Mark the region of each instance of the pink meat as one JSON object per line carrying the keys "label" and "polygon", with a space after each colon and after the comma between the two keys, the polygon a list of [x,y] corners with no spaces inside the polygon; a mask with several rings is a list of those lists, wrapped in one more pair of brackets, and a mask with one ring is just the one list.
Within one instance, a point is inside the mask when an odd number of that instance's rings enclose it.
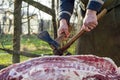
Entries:
{"label": "pink meat", "polygon": [[14,64],[6,68],[1,70],[0,73],[0,80],[120,80],[120,68],[117,67],[113,61],[109,58],[99,57],[92,55],[77,55],[75,56],[50,56],[35,58],[32,59],[18,64]]}

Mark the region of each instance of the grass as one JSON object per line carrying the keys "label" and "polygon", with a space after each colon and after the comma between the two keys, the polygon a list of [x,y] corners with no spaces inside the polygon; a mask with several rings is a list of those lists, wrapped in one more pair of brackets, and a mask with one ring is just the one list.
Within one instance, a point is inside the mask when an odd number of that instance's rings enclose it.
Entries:
{"label": "grass", "polygon": [[[22,35],[24,36],[21,36],[21,51],[24,51],[29,52],[35,54],[44,54],[42,55],[47,54],[53,54],[52,50],[49,45],[49,44],[43,41],[38,39],[35,35],[29,35],[31,36],[26,35]],[[3,51],[0,51],[0,69],[7,66],[12,64],[12,55],[9,54]],[[1,45],[0,43],[0,48],[4,47],[10,49],[12,49],[13,44],[12,43],[12,35],[1,35],[0,37],[0,41]],[[20,55],[20,60],[21,62],[26,60],[31,59],[29,57],[21,56]],[[74,52],[75,50],[74,45],[72,45],[68,50],[69,52],[74,53],[76,52]]]}

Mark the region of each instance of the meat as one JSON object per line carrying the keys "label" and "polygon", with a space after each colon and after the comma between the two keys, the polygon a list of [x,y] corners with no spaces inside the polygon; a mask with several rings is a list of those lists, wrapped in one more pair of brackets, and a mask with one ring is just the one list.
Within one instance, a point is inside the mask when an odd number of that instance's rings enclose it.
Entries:
{"label": "meat", "polygon": [[21,63],[15,64],[14,64],[6,68],[1,70],[0,73],[0,80],[120,80],[120,68],[117,67],[113,61],[109,58],[102,57],[98,57],[93,55],[75,55],[73,56],[49,56],[34,58],[30,60]]}

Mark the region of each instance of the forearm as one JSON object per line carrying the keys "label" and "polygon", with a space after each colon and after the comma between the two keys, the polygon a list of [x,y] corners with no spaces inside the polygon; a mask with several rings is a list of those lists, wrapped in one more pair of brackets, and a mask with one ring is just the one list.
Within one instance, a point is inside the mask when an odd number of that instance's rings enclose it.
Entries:
{"label": "forearm", "polygon": [[87,9],[86,12],[86,16],[92,16],[90,15],[94,16],[93,15],[97,17],[97,11],[89,9]]}
{"label": "forearm", "polygon": [[68,22],[66,23],[69,23],[70,18],[73,12],[74,5],[74,1],[76,0],[60,0],[60,9],[59,16],[59,20],[64,19]]}
{"label": "forearm", "polygon": [[98,24],[97,18],[97,14],[96,16],[97,12],[99,12],[100,11],[102,6],[104,3],[104,1],[100,0],[89,0],[88,6],[87,7],[86,14],[83,20],[82,30],[83,29],[86,31],[90,31],[95,28]]}

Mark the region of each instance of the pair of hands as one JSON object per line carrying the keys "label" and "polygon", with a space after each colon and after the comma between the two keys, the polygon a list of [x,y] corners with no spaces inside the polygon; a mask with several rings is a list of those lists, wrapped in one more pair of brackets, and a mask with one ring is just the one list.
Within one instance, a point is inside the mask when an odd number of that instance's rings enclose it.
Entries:
{"label": "pair of hands", "polygon": [[[81,28],[83,30],[87,31],[88,32],[95,28],[98,24],[97,17],[96,13],[98,12],[91,10],[88,9],[86,12],[86,14],[83,20],[83,24]],[[58,37],[63,33],[65,33],[65,38],[68,38],[70,34],[68,27],[68,25],[65,19],[61,19],[60,21],[60,25],[58,31]]]}

